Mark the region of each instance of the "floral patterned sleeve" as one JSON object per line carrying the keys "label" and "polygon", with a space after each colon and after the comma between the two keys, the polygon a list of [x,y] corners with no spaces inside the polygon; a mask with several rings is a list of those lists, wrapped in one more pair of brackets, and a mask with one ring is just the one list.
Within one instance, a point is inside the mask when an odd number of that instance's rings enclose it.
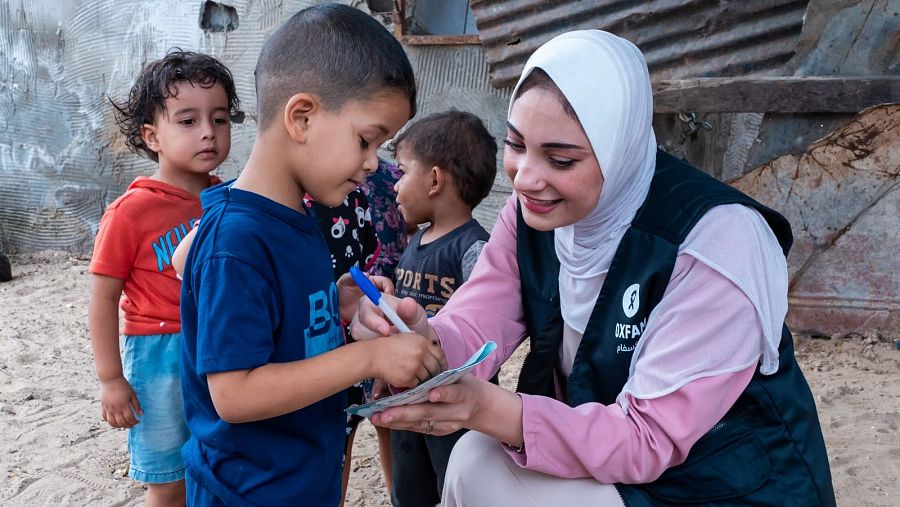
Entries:
{"label": "floral patterned sleeve", "polygon": [[394,186],[401,175],[399,170],[395,164],[379,159],[378,169],[370,175],[361,186],[368,199],[371,209],[371,217],[379,243],[379,253],[369,270],[370,274],[379,275],[394,279],[394,272],[401,255],[407,244],[406,226],[397,208]]}
{"label": "floral patterned sleeve", "polygon": [[329,207],[316,202],[306,195],[303,202],[315,215],[321,232],[330,252],[335,279],[348,272],[353,266],[366,270],[371,266],[378,254],[378,240],[370,218],[371,212],[369,203],[363,191],[359,187],[347,196],[341,205]]}

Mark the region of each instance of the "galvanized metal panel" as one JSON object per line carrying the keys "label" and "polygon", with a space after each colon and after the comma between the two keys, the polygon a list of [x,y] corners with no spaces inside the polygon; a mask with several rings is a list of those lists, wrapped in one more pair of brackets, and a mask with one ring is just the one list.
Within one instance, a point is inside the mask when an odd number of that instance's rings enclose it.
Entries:
{"label": "galvanized metal panel", "polygon": [[698,0],[594,0],[572,1],[510,0],[472,0],[472,7],[489,66],[491,83],[498,88],[514,84],[527,57],[542,44],[557,35],[571,30],[593,28],[607,30],[631,40],[644,52],[653,78],[662,79],[775,73],[793,56],[796,43],[800,34],[808,0],[732,0],[720,1]]}
{"label": "galvanized metal panel", "polygon": [[[504,138],[506,133],[506,110],[509,99],[510,89],[498,90],[490,86],[487,77],[487,66],[480,46],[407,46],[406,50],[416,74],[419,88],[419,117],[453,108],[471,112],[480,117],[497,140]],[[510,183],[503,170],[499,170],[490,194],[474,212],[474,216],[488,231],[492,228],[501,207],[511,192]],[[498,145],[498,168],[501,164],[502,150]]]}
{"label": "galvanized metal panel", "polygon": [[732,182],[734,186],[785,214],[792,224],[795,240],[788,262],[791,276],[789,294],[789,324],[797,331],[824,333],[874,332],[893,338],[900,334],[900,226],[900,104],[872,108],[862,113],[845,126],[814,144],[802,155],[785,155]]}
{"label": "galvanized metal panel", "polygon": [[229,32],[210,33],[200,29],[200,10],[205,3],[174,0],[5,0],[0,3],[0,252],[29,252],[44,249],[62,249],[88,254],[104,208],[122,193],[135,176],[152,174],[155,164],[128,151],[118,133],[107,97],[124,98],[143,63],[161,57],[172,46],[208,53],[220,58],[233,72],[243,110],[248,112],[248,122],[232,127],[232,153],[217,173],[224,178],[234,177],[249,154],[256,133],[253,70],[265,36],[296,11],[319,2],[292,0],[238,0],[227,2],[239,14],[239,29]]}

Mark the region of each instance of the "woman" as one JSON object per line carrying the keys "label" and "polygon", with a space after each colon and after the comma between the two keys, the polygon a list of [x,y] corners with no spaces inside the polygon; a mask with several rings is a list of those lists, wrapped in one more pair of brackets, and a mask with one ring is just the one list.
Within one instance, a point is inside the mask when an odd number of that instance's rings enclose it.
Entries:
{"label": "woman", "polygon": [[[471,277],[438,316],[429,320],[410,300],[394,301],[401,316],[419,333],[440,340],[451,366],[460,364],[487,339],[498,342],[498,351],[459,383],[432,390],[428,403],[390,409],[373,417],[374,424],[444,435],[463,427],[474,429],[453,450],[445,484],[443,505],[661,505],[676,504],[835,505],[825,448],[811,393],[793,357],[791,335],[783,323],[787,308],[786,254],[792,240],[789,225],[779,214],[656,149],[652,125],[652,94],[645,59],[633,44],[600,30],[562,34],[538,49],[526,64],[510,105],[504,164],[516,192],[504,208]],[[485,382],[528,335],[532,348],[523,366],[517,395]],[[359,338],[393,331],[373,306],[363,303],[353,332]]]}

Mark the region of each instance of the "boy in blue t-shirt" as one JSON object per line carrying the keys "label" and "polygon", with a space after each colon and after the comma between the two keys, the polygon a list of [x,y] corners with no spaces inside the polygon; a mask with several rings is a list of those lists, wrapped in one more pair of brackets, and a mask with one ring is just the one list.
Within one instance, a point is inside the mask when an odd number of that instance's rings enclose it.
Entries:
{"label": "boy in blue t-shirt", "polygon": [[[301,203],[305,192],[322,205],[338,205],[378,164],[376,149],[414,115],[415,87],[411,66],[400,44],[376,21],[356,8],[326,3],[298,12],[265,41],[255,70],[259,129],[255,145],[239,178],[202,193],[204,214],[186,261],[182,297],[183,352],[182,377],[186,419],[192,436],[184,447],[188,505],[337,505],[339,501],[347,387],[372,376],[396,385],[414,386],[447,367],[441,346],[411,333],[343,345],[340,319],[351,320],[361,294],[347,276],[335,283],[329,254],[314,217],[306,214]],[[375,278],[388,291],[391,283]]]}

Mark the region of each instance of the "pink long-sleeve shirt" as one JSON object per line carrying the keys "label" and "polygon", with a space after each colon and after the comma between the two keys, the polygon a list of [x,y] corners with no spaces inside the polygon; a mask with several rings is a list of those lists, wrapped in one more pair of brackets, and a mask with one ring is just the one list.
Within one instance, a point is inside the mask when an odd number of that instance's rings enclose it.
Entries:
{"label": "pink long-sleeve shirt", "polygon": [[[651,483],[667,469],[684,462],[692,446],[724,416],[748,385],[756,369],[756,362],[735,368],[733,363],[719,370],[714,360],[708,372],[693,373],[688,382],[664,394],[643,399],[626,392],[619,395],[618,404],[588,403],[573,408],[553,398],[521,394],[525,453],[508,453],[521,467],[565,478],[592,477],[603,483]],[[646,360],[638,358],[632,368],[647,368],[653,380],[653,368],[666,367],[670,358],[689,358],[708,350],[719,352],[724,367],[730,354],[759,358],[762,353],[763,329],[752,302],[733,282],[691,254],[679,254],[668,288],[642,337],[648,344],[644,351]],[[497,342],[498,350],[475,369],[474,375],[489,379],[510,356],[526,336],[516,251],[516,202],[514,196],[504,207],[471,277],[430,322],[438,334],[451,367],[461,364],[488,339]]]}

